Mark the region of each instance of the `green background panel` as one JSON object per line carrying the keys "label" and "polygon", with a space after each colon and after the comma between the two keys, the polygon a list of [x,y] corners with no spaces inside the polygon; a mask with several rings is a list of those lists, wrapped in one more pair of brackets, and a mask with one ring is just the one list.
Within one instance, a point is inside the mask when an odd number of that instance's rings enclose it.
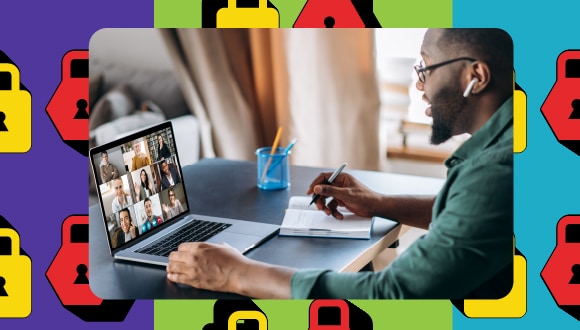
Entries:
{"label": "green background panel", "polygon": [[[384,1],[374,0],[374,12],[383,27],[451,27],[452,21],[452,0],[439,0],[393,1]],[[194,28],[201,27],[201,10],[202,0],[154,0],[154,26],[160,28],[181,28],[185,27]],[[302,0],[271,0],[280,13],[280,27],[285,28],[292,27],[300,13],[306,1]]]}
{"label": "green background panel", "polygon": [[383,28],[388,27],[452,27],[452,9],[453,5],[451,0],[425,0],[403,1],[388,1],[374,0],[374,11]]}
{"label": "green background panel", "polygon": [[[452,329],[452,306],[449,301],[405,300],[351,300],[351,302],[363,310],[373,319],[373,329],[386,329],[390,328],[413,329],[447,330]],[[155,330],[202,329],[205,324],[213,322],[213,306],[216,300],[157,300],[155,304]],[[309,306],[312,300],[253,300],[268,317],[268,330],[289,329],[308,329]],[[418,313],[422,317],[417,317]]]}
{"label": "green background panel", "polygon": [[[447,301],[431,301],[353,300],[352,302],[370,315],[373,320],[374,329],[385,329],[389,327],[399,327],[407,329],[438,329],[447,330],[452,329],[452,305]],[[375,0],[374,12],[383,27],[450,27],[452,23],[452,0],[420,0],[413,2],[392,2]],[[213,322],[213,308],[214,300],[155,300],[155,329],[202,329],[205,324]],[[308,329],[308,311],[311,300],[255,300],[256,304],[266,313],[269,321],[269,329]],[[201,0],[155,0],[154,27],[187,27],[194,28],[201,27]],[[280,27],[292,27],[306,1],[291,1],[271,0],[280,11]],[[421,317],[416,317],[417,313],[421,313]]]}

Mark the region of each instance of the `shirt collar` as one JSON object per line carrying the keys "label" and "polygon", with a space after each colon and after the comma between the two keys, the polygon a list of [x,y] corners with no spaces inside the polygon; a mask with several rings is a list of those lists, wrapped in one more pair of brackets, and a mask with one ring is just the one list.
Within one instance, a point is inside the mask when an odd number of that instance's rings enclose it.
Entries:
{"label": "shirt collar", "polygon": [[513,126],[513,97],[509,97],[498,109],[485,124],[466,141],[445,161],[445,165],[449,168],[479,153],[484,149],[496,141],[497,141],[500,136],[504,134],[506,130]]}

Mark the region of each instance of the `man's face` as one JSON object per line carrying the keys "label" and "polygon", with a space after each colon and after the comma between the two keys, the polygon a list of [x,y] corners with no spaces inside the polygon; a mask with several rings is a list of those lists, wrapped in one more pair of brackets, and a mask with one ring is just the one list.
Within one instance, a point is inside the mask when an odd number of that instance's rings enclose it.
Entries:
{"label": "man's face", "polygon": [[123,188],[123,184],[122,180],[116,179],[118,180],[114,180],[114,184],[115,194],[118,196],[123,196],[124,193]]}
{"label": "man's face", "polygon": [[[432,144],[437,145],[446,141],[454,135],[461,133],[460,128],[464,126],[465,119],[462,112],[466,104],[466,99],[462,96],[463,91],[459,82],[462,65],[466,63],[461,61],[454,63],[436,68],[436,69],[425,72],[425,82],[417,82],[417,89],[424,92],[423,96],[423,100],[429,104],[425,112],[427,116],[433,117],[432,134],[430,139]],[[443,50],[438,47],[437,42],[444,31],[436,29],[429,29],[425,35],[421,51],[425,67],[446,61],[455,56],[449,55]]]}
{"label": "man's face", "polygon": [[174,205],[175,203],[175,193],[174,191],[170,191],[169,194],[169,198],[171,205]]}
{"label": "man's face", "polygon": [[108,164],[108,154],[104,153],[103,155],[102,153],[102,158],[104,163],[107,164]]}
{"label": "man's face", "polygon": [[167,163],[166,162],[162,162],[161,166],[162,170],[165,174],[169,174],[169,168]]}
{"label": "man's face", "polygon": [[151,217],[152,215],[152,205],[151,201],[147,201],[146,203],[145,201],[145,209],[147,217]]}
{"label": "man's face", "polygon": [[135,143],[134,146],[135,153],[140,153],[140,145],[139,143]]}
{"label": "man's face", "polygon": [[120,214],[121,224],[122,230],[126,233],[128,233],[130,229],[131,225],[130,221],[131,221],[129,214],[127,211],[121,211]]}

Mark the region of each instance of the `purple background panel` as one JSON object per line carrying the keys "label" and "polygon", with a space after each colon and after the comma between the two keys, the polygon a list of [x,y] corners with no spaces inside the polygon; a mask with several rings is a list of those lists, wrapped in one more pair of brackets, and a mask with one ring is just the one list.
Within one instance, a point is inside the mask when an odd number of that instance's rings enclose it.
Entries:
{"label": "purple background panel", "polygon": [[[3,1],[0,23],[0,50],[4,51],[20,69],[21,79],[32,95],[32,148],[27,154],[0,154],[0,181],[2,185],[0,212],[19,232],[22,246],[32,258],[32,313],[27,319],[0,319],[0,329],[41,329],[47,326],[82,329],[103,329],[104,323],[86,323],[63,308],[44,275],[61,244],[61,224],[66,217],[73,214],[88,214],[88,201],[87,158],[63,143],[45,111],[46,106],[61,80],[61,58],[70,49],[88,49],[91,36],[99,29],[109,27],[153,27],[153,0],[127,0],[121,1],[103,0],[96,2],[64,0],[54,1],[21,1]],[[123,323],[106,323],[107,329],[124,329],[128,328],[153,329],[153,301],[136,301]]]}

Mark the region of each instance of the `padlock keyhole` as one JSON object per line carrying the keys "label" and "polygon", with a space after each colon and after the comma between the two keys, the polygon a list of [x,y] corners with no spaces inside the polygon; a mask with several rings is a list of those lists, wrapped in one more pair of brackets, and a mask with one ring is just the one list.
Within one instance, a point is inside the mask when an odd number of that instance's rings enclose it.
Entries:
{"label": "padlock keyhole", "polygon": [[76,103],[77,111],[74,117],[74,119],[89,119],[89,115],[87,110],[88,102],[84,99],[79,99]]}
{"label": "padlock keyhole", "polygon": [[4,112],[0,111],[0,131],[8,131],[8,129],[4,122],[6,118],[6,116]]}
{"label": "padlock keyhole", "polygon": [[0,296],[8,296],[8,294],[4,287],[6,283],[6,281],[4,277],[0,276]]}
{"label": "padlock keyhole", "polygon": [[572,108],[572,112],[569,118],[570,119],[580,119],[580,99],[574,99],[571,103]]}
{"label": "padlock keyhole", "polygon": [[336,24],[334,17],[330,16],[327,16],[324,20],[324,24],[326,28],[334,28],[335,22]]}
{"label": "padlock keyhole", "polygon": [[74,284],[89,284],[89,280],[87,276],[88,267],[84,264],[79,264],[76,268],[77,276],[74,282]]}
{"label": "padlock keyhole", "polygon": [[569,283],[570,284],[580,284],[580,264],[576,264],[572,266],[572,271],[573,275]]}

